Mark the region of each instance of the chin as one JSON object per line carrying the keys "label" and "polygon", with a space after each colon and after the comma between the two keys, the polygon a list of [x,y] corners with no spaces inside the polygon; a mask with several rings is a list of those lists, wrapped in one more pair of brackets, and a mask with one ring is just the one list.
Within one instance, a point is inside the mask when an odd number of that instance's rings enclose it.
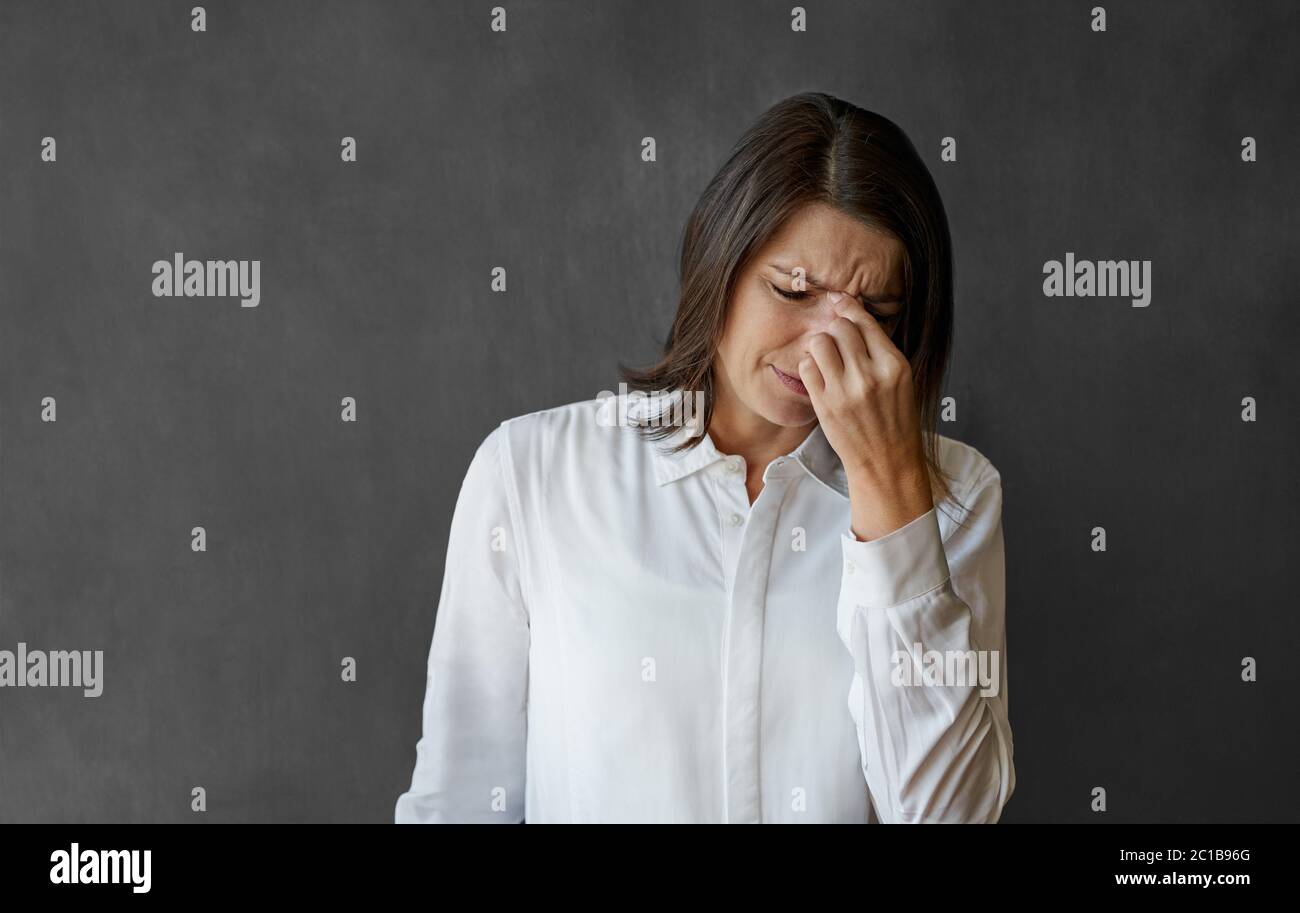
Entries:
{"label": "chin", "polygon": [[800,427],[816,420],[816,413],[810,401],[799,402],[792,399],[783,397],[779,398],[771,397],[765,399],[760,414],[771,423],[783,427]]}

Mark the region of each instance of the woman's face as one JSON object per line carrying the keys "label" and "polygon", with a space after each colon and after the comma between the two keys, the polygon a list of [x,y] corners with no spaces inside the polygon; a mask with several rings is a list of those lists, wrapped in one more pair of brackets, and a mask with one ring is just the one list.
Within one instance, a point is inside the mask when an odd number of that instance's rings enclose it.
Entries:
{"label": "woman's face", "polygon": [[[799,379],[798,364],[808,351],[809,339],[824,331],[836,316],[825,293],[839,290],[862,301],[862,306],[879,319],[886,333],[893,333],[902,307],[904,246],[897,240],[825,204],[815,203],[798,210],[742,270],[735,285],[714,367],[720,399],[781,427],[804,426],[817,419],[812,404]],[[803,267],[804,291],[795,290],[794,270]]]}

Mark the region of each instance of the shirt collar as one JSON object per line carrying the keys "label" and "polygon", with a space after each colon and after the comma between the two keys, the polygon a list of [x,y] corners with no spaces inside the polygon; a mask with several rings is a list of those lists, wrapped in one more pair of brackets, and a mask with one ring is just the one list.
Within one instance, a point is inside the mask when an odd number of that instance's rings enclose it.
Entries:
{"label": "shirt collar", "polygon": [[[688,439],[693,429],[684,426],[675,429],[672,435],[658,442],[649,442],[654,452],[656,482],[661,486],[674,482],[726,458],[716,447],[710,435],[706,431],[700,443],[691,449],[676,453],[670,449]],[[848,496],[847,481],[841,460],[830,445],[818,422],[799,446],[784,457],[786,461],[799,467],[821,484],[847,500]],[[784,468],[770,465],[767,471],[769,475]]]}

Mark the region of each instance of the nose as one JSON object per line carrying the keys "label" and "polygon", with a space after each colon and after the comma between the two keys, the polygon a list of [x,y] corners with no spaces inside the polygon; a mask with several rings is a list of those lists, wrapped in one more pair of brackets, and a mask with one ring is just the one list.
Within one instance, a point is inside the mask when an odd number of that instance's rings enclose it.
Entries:
{"label": "nose", "polygon": [[809,339],[819,333],[827,332],[831,323],[839,316],[837,305],[845,297],[845,293],[837,291],[830,291],[819,296],[814,303],[807,308],[804,338],[805,346]]}

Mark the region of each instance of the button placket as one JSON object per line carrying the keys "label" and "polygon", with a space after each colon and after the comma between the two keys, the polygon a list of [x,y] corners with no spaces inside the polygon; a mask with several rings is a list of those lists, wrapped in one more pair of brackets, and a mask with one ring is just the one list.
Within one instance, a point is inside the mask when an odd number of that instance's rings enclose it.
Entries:
{"label": "button placket", "polygon": [[718,514],[721,531],[722,557],[726,591],[729,598],[735,581],[736,565],[739,558],[749,504],[745,486],[744,458],[732,455],[725,458],[717,466],[715,476]]}
{"label": "button placket", "polygon": [[759,772],[760,753],[761,683],[761,661],[767,586],[780,510],[789,480],[778,475],[770,479],[751,508],[744,527],[725,627],[723,651],[724,781],[726,799],[725,820],[730,823],[759,823],[762,817]]}

